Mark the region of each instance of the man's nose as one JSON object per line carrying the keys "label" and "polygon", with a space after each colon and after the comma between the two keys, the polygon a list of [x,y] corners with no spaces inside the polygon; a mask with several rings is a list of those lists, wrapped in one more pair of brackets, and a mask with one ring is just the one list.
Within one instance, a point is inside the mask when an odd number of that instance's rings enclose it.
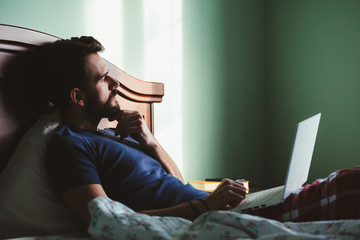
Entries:
{"label": "man's nose", "polygon": [[109,80],[110,84],[109,82],[109,90],[112,90],[120,86],[120,82],[116,79],[111,77],[112,76],[107,76]]}

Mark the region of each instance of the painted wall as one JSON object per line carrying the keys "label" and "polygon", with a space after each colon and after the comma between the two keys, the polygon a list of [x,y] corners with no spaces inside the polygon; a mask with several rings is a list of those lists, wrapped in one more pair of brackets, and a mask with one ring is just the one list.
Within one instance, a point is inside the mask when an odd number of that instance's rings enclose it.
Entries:
{"label": "painted wall", "polygon": [[0,22],[3,24],[15,25],[38,30],[60,37],[65,38],[85,33],[87,28],[87,16],[85,4],[86,0],[79,0],[75,1],[69,0],[60,1],[52,0],[0,0]]}
{"label": "painted wall", "polygon": [[211,0],[185,0],[183,5],[184,37],[184,78],[183,82],[184,114],[184,159],[186,179],[202,179],[208,177],[235,177],[253,179],[263,184],[264,146],[264,38],[264,10],[262,1],[247,1],[229,0],[225,1]]}
{"label": "painted wall", "polygon": [[285,176],[294,136],[296,123],[318,112],[323,113],[309,177],[309,181],[326,176],[336,169],[349,167],[359,164],[360,150],[358,146],[360,137],[360,110],[358,106],[360,98],[359,90],[360,86],[360,31],[358,27],[360,22],[360,2],[355,0],[297,1],[282,0],[266,1],[189,1],[184,1],[184,84],[186,89],[184,93],[186,112],[184,129],[188,129],[184,138],[186,168],[189,178],[198,178],[218,176],[235,176],[249,178],[255,185],[272,186],[284,183]]}
{"label": "painted wall", "polygon": [[286,168],[294,133],[295,122],[322,111],[322,116],[309,177],[310,181],[320,177],[324,177],[336,169],[349,167],[360,164],[360,129],[359,125],[360,119],[360,27],[360,1],[354,0],[336,0],[316,1],[306,0],[300,1],[274,0],[265,2],[266,56],[266,116],[268,122],[266,140],[266,154],[267,158],[265,171],[269,184],[275,185],[284,181]]}

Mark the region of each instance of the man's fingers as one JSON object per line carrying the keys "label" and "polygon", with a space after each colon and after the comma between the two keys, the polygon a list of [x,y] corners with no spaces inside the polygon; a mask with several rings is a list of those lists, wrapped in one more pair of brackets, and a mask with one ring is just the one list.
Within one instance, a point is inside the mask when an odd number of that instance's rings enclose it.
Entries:
{"label": "man's fingers", "polygon": [[126,110],[122,110],[122,118],[125,119],[131,119],[142,118],[142,116],[138,111]]}
{"label": "man's fingers", "polygon": [[113,121],[116,120],[121,119],[121,118],[123,114],[123,110],[122,110],[118,111],[118,112],[111,115],[108,119],[109,121]]}
{"label": "man's fingers", "polygon": [[121,135],[120,136],[124,138],[125,138],[129,135],[126,129],[121,127],[122,126],[118,126],[121,124],[118,124],[115,130],[115,134],[114,132],[115,136]]}
{"label": "man's fingers", "polygon": [[243,199],[246,194],[246,189],[242,186],[237,184],[234,184],[230,185],[224,186],[224,190],[222,190],[229,193],[229,195],[234,196],[241,196]]}
{"label": "man's fingers", "polygon": [[230,191],[229,194],[231,196],[232,202],[231,200],[228,205],[231,209],[232,208],[236,206],[245,198],[245,194],[242,192],[240,193],[236,191]]}
{"label": "man's fingers", "polygon": [[124,128],[126,128],[134,126],[141,126],[142,122],[142,120],[137,118],[134,119],[125,121],[123,121],[121,122],[121,126]]}
{"label": "man's fingers", "polygon": [[119,134],[127,132],[129,134],[134,133],[141,132],[142,126],[143,123],[141,119],[135,118],[136,119],[125,121],[121,120],[118,124],[115,131],[115,135],[119,135]]}
{"label": "man's fingers", "polygon": [[227,186],[232,186],[242,190],[246,191],[246,189],[243,183],[239,181],[235,181],[230,179],[223,179],[219,186],[217,187],[219,188]]}
{"label": "man's fingers", "polygon": [[118,120],[119,121],[130,121],[134,119],[141,118],[143,118],[142,117],[139,112],[131,110],[127,110],[123,109],[111,115],[108,119],[110,121]]}
{"label": "man's fingers", "polygon": [[136,119],[141,119],[140,115],[136,114],[132,115],[122,115],[121,121],[125,122],[129,121],[138,120]]}
{"label": "man's fingers", "polygon": [[228,179],[224,179],[221,183],[215,190],[214,192],[217,191],[221,192],[224,191],[233,191],[239,194],[244,197],[246,194],[246,189],[243,183],[236,181]]}
{"label": "man's fingers", "polygon": [[228,179],[224,179],[215,191],[210,195],[206,198],[206,199],[210,205],[211,205],[213,210],[219,210],[232,208],[236,206],[245,198],[246,194],[246,189],[242,183],[240,182]]}

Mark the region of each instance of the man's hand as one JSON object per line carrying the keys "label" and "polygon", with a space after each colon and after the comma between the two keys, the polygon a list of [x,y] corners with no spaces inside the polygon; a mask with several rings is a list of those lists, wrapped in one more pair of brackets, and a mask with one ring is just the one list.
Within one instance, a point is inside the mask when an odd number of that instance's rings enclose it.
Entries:
{"label": "man's hand", "polygon": [[208,206],[210,210],[224,210],[231,209],[237,206],[246,196],[246,189],[242,183],[238,181],[228,179],[224,179],[220,184],[214,191],[212,194],[205,198],[204,199]]}
{"label": "man's hand", "polygon": [[147,148],[155,145],[156,141],[154,137],[150,131],[142,115],[138,111],[126,110],[120,110],[116,115],[109,117],[109,121],[117,120],[118,122],[117,127],[116,125],[115,136],[120,135],[121,138],[125,138],[129,136],[129,135],[137,141],[144,147]]}

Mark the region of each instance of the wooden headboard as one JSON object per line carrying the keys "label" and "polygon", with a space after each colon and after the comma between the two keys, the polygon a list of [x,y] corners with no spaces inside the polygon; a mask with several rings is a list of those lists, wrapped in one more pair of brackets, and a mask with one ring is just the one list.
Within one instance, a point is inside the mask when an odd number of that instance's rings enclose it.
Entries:
{"label": "wooden headboard", "polygon": [[[19,27],[0,24],[0,173],[1,173],[20,139],[28,129],[45,110],[37,104],[36,99],[29,98],[26,93],[29,91],[28,84],[22,84],[22,82],[31,83],[31,79],[22,79],[25,81],[20,81],[13,76],[18,76],[17,72],[21,70],[13,66],[17,58],[29,50],[33,49],[48,42],[56,41],[60,38],[41,32]],[[109,75],[120,82],[119,90],[121,94],[117,97],[122,109],[131,109],[140,111],[149,127],[152,132],[154,132],[154,116],[153,103],[161,102],[164,94],[164,85],[161,83],[148,82],[137,79],[129,75],[109,62],[105,60],[109,68]],[[105,118],[100,123],[99,128],[110,127],[117,123],[109,123]],[[21,74],[25,78],[27,78],[26,74]]]}

